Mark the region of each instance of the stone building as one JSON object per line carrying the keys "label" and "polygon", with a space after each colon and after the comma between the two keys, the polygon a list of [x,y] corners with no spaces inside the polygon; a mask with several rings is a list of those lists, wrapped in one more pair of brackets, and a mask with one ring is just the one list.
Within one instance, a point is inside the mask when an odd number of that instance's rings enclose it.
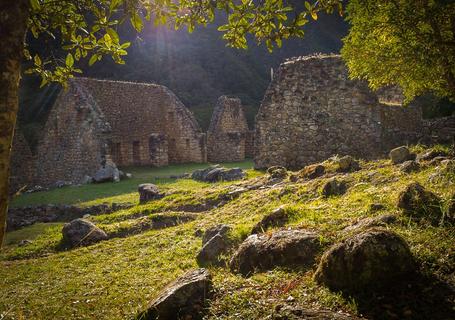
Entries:
{"label": "stone building", "polygon": [[251,157],[252,153],[253,143],[252,139],[253,135],[249,130],[246,118],[241,104],[241,100],[237,98],[225,96],[221,96],[218,101],[213,113],[209,128],[207,134],[207,153],[208,161],[213,162],[219,162],[242,161],[247,157]]}
{"label": "stone building", "polygon": [[174,163],[206,162],[205,137],[192,114],[168,88],[161,85],[77,78],[70,81],[68,89],[61,91],[47,120],[43,138],[38,147],[38,163],[36,171],[36,183],[46,186],[59,181],[79,183],[87,176],[92,176],[108,158],[113,160],[118,166],[141,165],[161,166]]}
{"label": "stone building", "polygon": [[33,176],[35,161],[35,159],[29,146],[21,131],[16,129],[13,140],[12,146],[10,176],[10,193],[12,194],[24,188],[26,188],[33,184]]}
{"label": "stone building", "polygon": [[348,154],[356,157],[373,158],[382,155],[392,147],[417,141],[421,133],[422,123],[420,108],[385,105],[379,102],[377,95],[371,92],[364,81],[354,81],[349,79],[347,70],[339,55],[316,55],[296,58],[281,64],[266,92],[256,119],[255,146],[255,166],[259,169],[279,164],[291,168],[298,168],[311,163],[323,160],[335,154],[344,155]]}

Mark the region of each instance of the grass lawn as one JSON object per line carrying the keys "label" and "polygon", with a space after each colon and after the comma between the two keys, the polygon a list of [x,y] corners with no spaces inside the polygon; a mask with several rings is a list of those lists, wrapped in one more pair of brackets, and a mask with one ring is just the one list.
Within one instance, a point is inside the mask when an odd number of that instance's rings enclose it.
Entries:
{"label": "grass lawn", "polygon": [[[195,258],[201,247],[201,241],[196,232],[221,223],[229,224],[234,228],[229,237],[238,244],[251,232],[252,227],[266,215],[279,206],[284,206],[293,216],[287,227],[311,230],[319,233],[324,250],[344,237],[343,229],[362,218],[388,214],[396,214],[398,221],[386,227],[396,232],[407,241],[421,271],[432,280],[431,285],[424,284],[410,287],[396,295],[380,296],[370,300],[344,296],[317,284],[312,280],[316,265],[309,269],[279,269],[257,273],[248,279],[232,273],[226,267],[208,267],[214,279],[215,295],[208,308],[205,319],[273,319],[277,307],[289,304],[311,309],[325,309],[359,315],[374,319],[453,319],[450,313],[454,306],[454,296],[441,289],[440,282],[447,286],[455,286],[455,228],[451,225],[436,226],[412,221],[398,210],[396,204],[398,193],[412,181],[417,181],[441,197],[444,208],[448,205],[451,194],[455,193],[455,173],[451,172],[435,177],[441,169],[431,165],[411,174],[405,174],[385,160],[362,163],[362,170],[353,173],[336,175],[347,182],[349,188],[346,195],[322,198],[319,192],[329,176],[307,181],[292,182],[287,180],[281,185],[245,192],[238,198],[196,214],[196,220],[159,230],[150,230],[121,237],[115,237],[91,246],[62,251],[59,246],[62,224],[38,224],[7,234],[7,245],[0,253],[0,319],[131,319],[141,310],[170,282],[188,270],[197,267]],[[120,230],[126,230],[137,223],[138,219],[151,219],[159,214],[165,215],[182,214],[175,209],[182,205],[197,205],[217,198],[242,184],[247,185],[267,181],[268,175],[250,170],[247,180],[210,184],[184,179],[175,181],[155,180],[168,194],[165,198],[109,214],[90,217],[91,221],[111,235]],[[64,188],[46,193],[41,200],[36,193],[15,200],[16,205],[58,200],[84,204],[96,201],[137,201],[136,187],[138,183],[151,180],[160,171],[144,170],[145,178],[134,171],[135,179],[116,184],[92,185],[76,188]],[[369,210],[372,203],[384,204],[384,209],[377,211]],[[22,238],[34,241],[24,246],[17,245]],[[169,168],[163,168],[163,176],[177,173]],[[77,195],[73,195],[65,190],[77,190]],[[190,171],[185,165],[180,172]]]}
{"label": "grass lawn", "polygon": [[[190,173],[197,169],[206,168],[209,164],[186,164],[184,165],[172,165],[158,168],[142,167],[134,167],[120,168],[125,172],[131,173],[134,177],[115,183],[92,184],[79,186],[69,186],[44,192],[40,192],[20,195],[12,200],[11,207],[17,207],[44,204],[75,204],[86,205],[105,202],[109,203],[116,202],[126,202],[137,203],[137,186],[142,183],[154,183],[161,186],[174,183],[177,179],[170,179],[170,175],[180,175],[184,173]],[[242,162],[224,163],[222,165],[229,168],[238,167],[245,169],[253,169],[253,163],[250,159]]]}

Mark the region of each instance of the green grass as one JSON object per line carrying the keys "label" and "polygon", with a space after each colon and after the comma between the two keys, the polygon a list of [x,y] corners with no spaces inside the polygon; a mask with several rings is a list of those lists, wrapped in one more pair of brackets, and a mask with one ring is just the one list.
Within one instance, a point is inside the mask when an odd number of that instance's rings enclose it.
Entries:
{"label": "green grass", "polygon": [[[293,183],[289,182],[277,187],[245,192],[237,199],[198,214],[196,220],[161,230],[152,230],[122,238],[115,238],[87,247],[64,251],[59,248],[61,224],[38,224],[7,234],[7,245],[0,254],[0,318],[15,319],[130,319],[145,307],[164,286],[189,269],[197,267],[195,258],[201,247],[201,239],[195,236],[195,232],[222,223],[232,225],[232,240],[239,242],[249,234],[252,227],[265,215],[282,204],[293,215],[288,227],[309,229],[320,233],[324,249],[347,236],[341,230],[361,218],[389,213],[398,215],[398,223],[388,226],[406,239],[423,272],[453,285],[453,274],[455,270],[455,228],[449,225],[437,226],[409,221],[396,207],[397,194],[411,181],[418,181],[447,201],[455,191],[455,173],[442,174],[440,179],[429,179],[440,170],[432,166],[411,174],[402,173],[387,161],[362,162],[363,170],[349,174],[338,174],[339,178],[347,181],[349,188],[345,195],[327,198],[321,197],[320,190],[327,177]],[[376,302],[367,305],[361,300],[342,296],[316,284],[312,279],[315,268],[308,270],[276,270],[255,274],[250,279],[233,274],[226,268],[211,268],[216,294],[207,311],[207,319],[263,319],[273,315],[277,306],[286,304],[290,296],[298,304],[306,308],[327,309],[358,314],[366,307],[382,307]],[[123,230],[136,223],[135,218],[153,216],[158,213],[173,215],[176,208],[183,205],[198,205],[218,199],[221,195],[242,185],[255,183],[268,179],[261,173],[249,170],[249,178],[245,181],[209,184],[186,180],[157,182],[169,195],[160,200],[109,214],[90,217],[93,222],[110,233]],[[84,186],[78,197],[67,195],[75,203],[85,204],[104,200],[137,202],[136,181],[127,188],[120,183],[106,186],[113,189],[98,200],[94,194],[78,201],[92,186]],[[429,293],[424,293],[416,299],[396,298],[399,303],[415,303],[427,308],[431,318],[432,305],[425,302]],[[369,207],[371,203],[382,203],[386,208],[378,212],[370,212]],[[17,246],[21,239],[34,239],[33,243],[22,247]],[[47,199],[54,197],[53,192],[62,192],[65,188],[47,193]],[[156,174],[145,171],[147,181]],[[31,199],[19,199],[15,203],[27,203]],[[126,188],[117,194],[115,188]],[[415,315],[425,319],[426,313]]]}
{"label": "green grass", "polygon": [[[44,192],[40,192],[28,194],[23,194],[13,199],[11,203],[11,207],[17,207],[52,203],[53,204],[79,204],[83,205],[88,203],[92,204],[99,203],[126,202],[137,203],[137,186],[142,183],[154,183],[161,186],[175,183],[176,179],[170,179],[170,175],[180,175],[184,173],[190,173],[197,169],[206,168],[208,164],[187,164],[183,165],[172,165],[158,168],[140,167],[135,167],[121,168],[125,172],[131,173],[134,177],[115,183],[92,184],[79,186],[69,186]],[[248,161],[229,163],[223,163],[223,166],[230,168],[233,167],[239,167],[245,169],[251,169],[254,163],[249,159]]]}

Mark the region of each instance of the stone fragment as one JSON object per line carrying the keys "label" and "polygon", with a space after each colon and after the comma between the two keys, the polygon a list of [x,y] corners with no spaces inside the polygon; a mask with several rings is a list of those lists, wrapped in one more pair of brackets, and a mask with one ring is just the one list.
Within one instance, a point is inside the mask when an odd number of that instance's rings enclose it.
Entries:
{"label": "stone fragment", "polygon": [[106,233],[91,222],[84,219],[79,218],[65,224],[62,230],[63,242],[70,247],[84,246],[104,240],[109,239]]}
{"label": "stone fragment", "polygon": [[356,171],[360,169],[360,166],[358,162],[352,156],[346,155],[336,160],[335,164],[336,164],[338,173],[339,172],[352,172]]}
{"label": "stone fragment", "polygon": [[335,178],[332,178],[327,181],[324,185],[322,189],[322,195],[325,197],[340,195],[344,194],[347,190],[347,185],[345,181],[340,181]]}
{"label": "stone fragment", "polygon": [[267,172],[270,176],[270,178],[275,179],[283,179],[287,177],[288,175],[286,168],[279,166],[273,166],[269,168],[268,167]]}
{"label": "stone fragment", "polygon": [[196,259],[199,265],[205,265],[209,264],[220,265],[222,261],[220,257],[222,253],[226,252],[229,247],[229,243],[226,237],[218,233],[204,244],[201,250],[197,255]]}
{"label": "stone fragment", "polygon": [[230,232],[231,228],[230,226],[224,224],[220,224],[206,230],[203,236],[202,242],[204,246],[211,238],[212,238],[218,234],[224,237]]}
{"label": "stone fragment", "polygon": [[136,320],[163,320],[186,319],[202,319],[204,309],[207,304],[207,300],[211,298],[213,294],[213,285],[210,273],[205,269],[196,269],[186,273],[167,286],[151,303],[147,310],[137,316]]}
{"label": "stone fragment", "polygon": [[140,184],[138,187],[139,197],[140,195],[139,203],[141,204],[145,203],[149,201],[156,200],[160,199],[164,197],[164,194],[160,193],[158,188],[156,185],[149,183],[145,183],[147,184]]}
{"label": "stone fragment", "polygon": [[390,214],[387,214],[376,217],[368,217],[360,220],[350,226],[346,227],[343,231],[344,232],[350,232],[355,230],[366,229],[374,227],[385,226],[393,223],[397,220],[396,216]]}
{"label": "stone fragment", "polygon": [[93,181],[96,183],[111,182],[116,182],[120,181],[120,176],[118,168],[116,167],[114,163],[110,162],[111,163],[107,163],[97,171],[93,177]]}
{"label": "stone fragment", "polygon": [[325,168],[323,165],[319,164],[314,164],[312,165],[307,166],[303,169],[302,169],[300,173],[303,178],[310,179],[314,179],[321,176],[325,173]]}
{"label": "stone fragment", "polygon": [[414,160],[416,156],[415,154],[410,153],[410,152],[409,148],[405,146],[401,146],[393,149],[390,151],[389,156],[393,164],[397,164],[402,163],[408,160]]}
{"label": "stone fragment", "polygon": [[442,156],[438,156],[434,158],[429,161],[428,164],[430,166],[436,166],[443,163],[443,162],[448,160],[451,161],[446,157]]}
{"label": "stone fragment", "polygon": [[318,283],[322,284],[335,291],[342,291],[346,293],[354,293],[380,289],[384,289],[411,274],[415,269],[414,260],[406,241],[396,234],[390,231],[378,229],[371,229],[357,234],[331,247],[322,257],[314,278]]}
{"label": "stone fragment", "polygon": [[409,173],[417,171],[420,169],[420,164],[417,162],[413,160],[409,160],[404,162],[400,165],[400,171],[404,172],[405,173]]}
{"label": "stone fragment", "polygon": [[447,152],[446,152],[442,150],[436,150],[432,149],[434,150],[430,150],[418,155],[417,158],[418,161],[430,161],[435,158],[438,157],[446,157],[448,156]]}
{"label": "stone fragment", "polygon": [[263,217],[263,219],[254,226],[251,233],[256,234],[261,233],[272,227],[281,227],[285,225],[289,220],[289,217],[284,207],[280,207]]}
{"label": "stone fragment", "polygon": [[256,271],[263,271],[270,270],[278,266],[285,267],[309,267],[314,263],[315,257],[320,248],[319,236],[315,233],[299,230],[281,230],[271,234],[251,235],[243,242],[235,253],[230,262],[230,268],[233,272],[237,272],[245,276],[247,276]]}
{"label": "stone fragment", "polygon": [[397,203],[398,208],[402,209],[405,214],[410,216],[414,219],[418,220],[422,219],[426,219],[436,224],[443,216],[441,199],[436,195],[430,191],[426,190],[423,186],[416,182],[413,182],[406,187],[399,195]]}
{"label": "stone fragment", "polygon": [[210,183],[221,181],[230,181],[242,179],[245,177],[245,173],[242,169],[238,168],[227,169],[219,166],[212,166],[208,168],[196,170],[192,173],[191,178],[194,180],[206,182],[212,182]]}

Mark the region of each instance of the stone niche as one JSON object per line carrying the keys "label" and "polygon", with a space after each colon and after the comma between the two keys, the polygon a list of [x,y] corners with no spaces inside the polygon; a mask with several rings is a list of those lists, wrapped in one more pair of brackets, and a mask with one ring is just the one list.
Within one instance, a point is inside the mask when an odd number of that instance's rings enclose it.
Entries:
{"label": "stone niche", "polygon": [[214,110],[207,135],[207,154],[209,162],[225,162],[242,161],[247,157],[252,155],[252,150],[253,144],[252,139],[253,135],[249,130],[244,112],[242,107],[241,100],[235,97],[221,96],[218,100],[217,104]]}
{"label": "stone niche", "polygon": [[[399,145],[416,142],[419,138],[422,127],[421,110],[417,106],[387,105],[380,102],[377,95],[370,90],[364,81],[349,80],[347,68],[339,55],[315,55],[291,59],[281,64],[266,92],[256,119],[255,144],[255,168],[264,168],[279,164],[290,168],[299,168],[308,164],[320,161],[336,154],[367,158],[374,158],[382,155],[391,148]],[[399,94],[392,91],[387,100],[397,102]]]}

